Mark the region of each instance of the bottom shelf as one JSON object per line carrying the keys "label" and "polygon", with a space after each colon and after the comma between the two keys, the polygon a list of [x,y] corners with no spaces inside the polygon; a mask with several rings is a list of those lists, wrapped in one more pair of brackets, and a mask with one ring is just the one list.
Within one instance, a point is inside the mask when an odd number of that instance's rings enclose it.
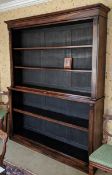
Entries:
{"label": "bottom shelf", "polygon": [[62,162],[70,165],[77,168],[87,172],[88,168],[87,169],[88,161],[88,152],[79,148],[75,147],[72,146],[67,144],[48,137],[41,134],[38,134],[28,130],[25,129],[20,132],[14,135],[12,139],[27,146],[31,148],[33,147],[34,151],[37,148],[41,152]]}

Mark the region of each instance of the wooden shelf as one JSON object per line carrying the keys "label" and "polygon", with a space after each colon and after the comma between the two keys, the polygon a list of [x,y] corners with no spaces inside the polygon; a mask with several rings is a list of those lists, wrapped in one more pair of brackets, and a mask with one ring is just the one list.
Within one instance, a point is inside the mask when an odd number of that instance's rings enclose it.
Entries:
{"label": "wooden shelf", "polygon": [[76,46],[53,46],[39,47],[27,47],[21,48],[23,47],[19,48],[13,48],[13,50],[43,50],[56,49],[67,49],[80,48],[92,48],[92,45],[78,45]]}
{"label": "wooden shelf", "polygon": [[[58,152],[62,152],[60,153],[65,154],[66,150],[67,152],[66,154],[71,157],[75,158],[79,158],[79,160],[83,162],[83,161],[87,163],[88,161],[88,151],[83,149],[79,148],[76,147],[63,142],[57,140],[49,137],[42,134],[37,133],[29,130],[27,129],[21,129],[21,131],[16,131],[15,135],[16,134],[20,134],[18,135],[28,138],[26,139],[30,139],[36,142],[38,146],[38,142],[39,144],[43,144],[45,146],[50,147],[50,149],[54,150],[54,149]],[[81,154],[82,153],[84,154]]]}
{"label": "wooden shelf", "polygon": [[63,114],[55,113],[57,112],[52,112],[47,110],[43,110],[41,109],[28,106],[24,106],[26,105],[23,106],[18,108],[17,106],[17,108],[13,108],[13,111],[24,114],[30,116],[38,118],[44,120],[54,123],[65,126],[72,128],[73,128],[87,132],[88,132],[88,120],[82,119],[77,117],[67,116]]}
{"label": "wooden shelf", "polygon": [[9,88],[10,90],[22,92],[34,94],[47,96],[52,97],[58,98],[66,100],[81,102],[85,103],[94,104],[95,104],[95,101],[93,100],[90,99],[92,98],[84,96],[76,95],[65,93],[55,91],[47,90],[36,88],[32,88],[24,86],[14,86],[16,87],[11,87]]}
{"label": "wooden shelf", "polygon": [[[88,168],[87,167],[88,163],[87,156],[88,158],[88,153],[87,151],[76,148],[74,154],[76,154],[78,155],[78,152],[80,152],[79,156],[81,156],[81,154],[82,153],[84,159],[85,156],[86,161],[81,160],[81,157],[80,158],[80,159],[75,157],[75,155],[74,156],[74,157],[68,155],[62,152],[57,150],[54,147],[54,149],[49,146],[50,142],[48,142],[49,144],[43,144],[41,140],[37,142],[38,141],[35,141],[30,138],[26,137],[26,134],[28,131],[25,132],[20,134],[14,134],[12,138],[12,140],[13,140],[23,145],[28,147],[29,148],[35,150],[33,151],[37,151],[48,156],[57,160],[61,161],[61,162],[71,166],[76,167],[81,170],[83,167],[83,169],[86,173],[88,172]],[[61,147],[64,148],[59,144],[58,143],[57,146],[59,145],[61,149]],[[39,138],[41,139],[42,138],[38,136],[38,138]],[[30,135],[30,132],[29,133]]]}
{"label": "wooden shelf", "polygon": [[42,67],[35,67],[21,66],[14,66],[15,69],[20,69],[33,70],[52,70],[63,71],[76,72],[90,72],[91,74],[92,70],[80,70],[82,69],[78,70],[68,69],[54,68],[48,68],[44,67],[46,68]]}

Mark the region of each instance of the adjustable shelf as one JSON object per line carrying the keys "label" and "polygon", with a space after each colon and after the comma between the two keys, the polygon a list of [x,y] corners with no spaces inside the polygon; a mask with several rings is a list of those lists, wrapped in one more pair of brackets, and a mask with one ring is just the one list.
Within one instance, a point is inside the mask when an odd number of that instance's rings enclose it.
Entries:
{"label": "adjustable shelf", "polygon": [[67,49],[80,48],[92,48],[92,45],[80,45],[76,46],[50,46],[46,47],[48,46],[44,47],[28,47],[24,48],[26,47],[22,48],[13,48],[13,50],[19,50],[17,51],[21,50],[19,51],[24,50],[43,50],[56,49]]}
{"label": "adjustable shelf", "polygon": [[32,67],[26,66],[28,67],[20,66],[16,66],[13,68],[17,69],[21,69],[34,70],[52,70],[63,71],[76,72],[92,72],[92,70],[80,70],[68,69],[54,68],[38,67]]}
{"label": "adjustable shelf", "polygon": [[[78,133],[80,135],[77,137],[71,135],[70,137],[69,133],[67,133],[63,134],[65,133],[59,133],[59,129],[58,131],[55,125],[57,125],[58,128],[58,130],[60,125],[52,123],[50,123],[50,127],[54,127],[54,129],[52,133],[49,132],[50,128],[48,126],[49,121],[48,123],[48,121],[44,121],[40,119],[34,118],[33,118],[30,116],[26,114],[19,115],[21,114],[17,112],[14,112],[14,119],[13,123],[17,126],[15,129],[16,134],[20,134],[22,130],[26,131],[25,130],[29,131],[33,131],[33,132],[35,136],[39,134],[44,135],[46,136],[44,137],[49,137],[51,139],[56,140],[60,142],[60,141],[70,146],[76,147],[86,151],[88,151],[87,139],[89,138],[87,138],[88,134],[87,131],[77,130],[79,129],[73,128],[72,127],[72,131],[68,126],[66,131],[71,131],[74,133]],[[40,127],[39,124],[37,128],[36,122],[32,129],[32,124],[31,124],[34,119],[35,122],[38,121],[40,125],[41,122],[46,125],[44,127],[41,131],[40,129],[41,125]],[[23,120],[27,122],[28,123],[30,123],[26,126],[23,126],[22,124]],[[86,141],[85,142],[82,138],[82,140],[79,140],[80,137],[85,137],[86,139]],[[63,128],[63,132],[66,127],[65,126],[60,126]],[[18,127],[15,122],[16,120],[18,123]],[[19,126],[20,128],[18,131]],[[55,134],[58,133],[58,135]],[[64,138],[63,135],[64,134]],[[36,137],[35,139],[37,139]],[[44,130],[46,131],[43,131]]]}
{"label": "adjustable shelf", "polygon": [[50,122],[59,124],[65,126],[78,129],[84,131],[86,131],[87,133],[88,129],[88,120],[82,119],[78,117],[67,116],[65,115],[50,111],[46,110],[41,110],[43,109],[36,108],[29,106],[24,106],[17,108],[13,108],[14,111],[20,113],[25,114],[30,116],[39,118],[43,120],[49,121]]}

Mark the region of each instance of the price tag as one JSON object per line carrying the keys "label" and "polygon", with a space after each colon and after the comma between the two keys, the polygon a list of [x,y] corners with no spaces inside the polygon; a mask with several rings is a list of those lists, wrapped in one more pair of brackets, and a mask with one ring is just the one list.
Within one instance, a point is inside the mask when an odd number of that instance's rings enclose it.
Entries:
{"label": "price tag", "polygon": [[64,69],[71,69],[72,67],[72,58],[70,57],[66,57],[68,58],[64,58]]}

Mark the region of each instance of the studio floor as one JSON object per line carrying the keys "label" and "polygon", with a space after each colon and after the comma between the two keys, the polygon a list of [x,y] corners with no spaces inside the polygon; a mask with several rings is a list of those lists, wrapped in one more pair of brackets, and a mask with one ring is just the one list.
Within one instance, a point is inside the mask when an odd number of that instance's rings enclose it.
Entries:
{"label": "studio floor", "polygon": [[[13,141],[9,140],[7,146],[7,150],[6,154],[5,159],[6,162],[11,164],[17,167],[28,171],[35,175],[86,175],[86,174],[76,169],[66,165],[40,153],[39,153],[28,148]],[[103,172],[97,170],[96,175],[106,175],[108,174]],[[112,175],[112,174],[109,174],[107,175],[111,175]]]}

